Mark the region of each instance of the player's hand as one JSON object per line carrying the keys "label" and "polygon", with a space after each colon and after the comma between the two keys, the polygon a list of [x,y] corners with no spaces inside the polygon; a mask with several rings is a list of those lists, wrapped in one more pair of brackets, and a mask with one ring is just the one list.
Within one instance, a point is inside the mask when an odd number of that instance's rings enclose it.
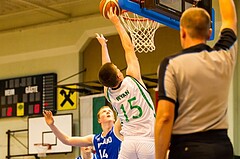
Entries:
{"label": "player's hand", "polygon": [[103,34],[100,34],[96,33],[96,37],[99,42],[102,46],[106,44],[108,40],[104,38],[106,37],[103,36]]}
{"label": "player's hand", "polygon": [[120,23],[120,21],[116,13],[117,9],[118,8],[114,7],[116,8],[110,7],[110,11],[107,13],[108,17],[112,23],[116,25],[116,24]]}
{"label": "player's hand", "polygon": [[46,109],[43,113],[43,114],[45,118],[46,123],[49,125],[49,126],[54,124],[54,121],[53,116],[51,111],[47,110]]}

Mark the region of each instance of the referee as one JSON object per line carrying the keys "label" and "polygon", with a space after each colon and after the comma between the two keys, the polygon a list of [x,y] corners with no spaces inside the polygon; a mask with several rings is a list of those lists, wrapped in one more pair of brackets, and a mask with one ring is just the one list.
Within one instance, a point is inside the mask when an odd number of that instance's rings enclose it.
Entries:
{"label": "referee", "polygon": [[222,22],[219,39],[212,48],[205,43],[209,38],[211,34],[211,20],[209,15],[204,9],[198,8],[191,8],[186,10],[183,14],[180,20],[180,39],[183,50],[179,53],[173,56],[167,57],[162,61],[158,71],[159,81],[158,80],[159,97],[157,114],[155,128],[155,145],[156,159],[164,159],[169,148],[170,150],[169,159],[233,159],[233,148],[231,143],[227,134],[228,125],[227,118],[227,110],[229,89],[232,78],[237,57],[237,17],[233,0],[218,0]]}

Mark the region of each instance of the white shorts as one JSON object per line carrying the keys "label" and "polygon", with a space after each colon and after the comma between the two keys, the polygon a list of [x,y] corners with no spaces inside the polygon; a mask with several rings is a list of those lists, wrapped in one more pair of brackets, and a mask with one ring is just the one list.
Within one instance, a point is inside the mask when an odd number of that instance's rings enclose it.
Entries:
{"label": "white shorts", "polygon": [[122,141],[121,148],[118,159],[154,159],[155,157],[155,147],[154,140],[153,138],[139,137],[124,137],[124,141]]}

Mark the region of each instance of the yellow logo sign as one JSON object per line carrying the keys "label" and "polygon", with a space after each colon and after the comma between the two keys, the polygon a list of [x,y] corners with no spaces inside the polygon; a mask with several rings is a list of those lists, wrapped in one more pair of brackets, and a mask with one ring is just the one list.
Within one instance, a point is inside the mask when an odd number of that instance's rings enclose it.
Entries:
{"label": "yellow logo sign", "polygon": [[77,92],[74,90],[71,89],[75,89],[78,87],[75,85],[73,86],[68,86],[69,89],[59,88],[58,89],[58,110],[67,110],[76,109],[77,107]]}
{"label": "yellow logo sign", "polygon": [[17,116],[24,116],[24,103],[17,103]]}

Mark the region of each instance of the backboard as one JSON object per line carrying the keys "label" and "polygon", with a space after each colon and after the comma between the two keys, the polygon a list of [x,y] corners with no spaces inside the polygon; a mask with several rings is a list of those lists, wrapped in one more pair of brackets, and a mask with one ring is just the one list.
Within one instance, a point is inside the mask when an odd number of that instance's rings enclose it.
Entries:
{"label": "backboard", "polygon": [[[72,146],[69,146],[64,144],[58,139],[56,137],[46,123],[44,117],[29,117],[28,120],[28,154],[38,154],[38,152],[36,148],[36,145],[41,144],[43,145],[50,144],[52,148],[45,153],[52,153],[50,154],[57,153],[68,153],[72,152]],[[72,114],[60,114],[58,115],[54,115],[54,124],[64,133],[69,136],[72,136],[72,130],[73,118]]]}
{"label": "backboard", "polygon": [[119,4],[121,8],[137,14],[147,18],[151,19],[167,26],[171,28],[179,30],[179,21],[182,14],[185,10],[193,6],[200,7],[206,9],[211,16],[212,22],[212,28],[213,32],[211,37],[210,40],[214,40],[215,22],[215,17],[214,10],[212,7],[212,0],[118,0]]}

